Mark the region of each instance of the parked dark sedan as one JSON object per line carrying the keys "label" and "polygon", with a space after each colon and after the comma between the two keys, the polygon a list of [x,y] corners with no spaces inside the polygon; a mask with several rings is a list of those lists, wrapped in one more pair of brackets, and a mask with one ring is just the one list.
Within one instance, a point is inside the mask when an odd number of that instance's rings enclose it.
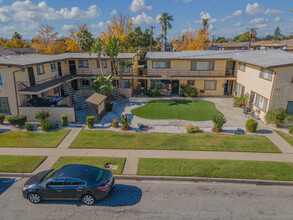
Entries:
{"label": "parked dark sedan", "polygon": [[73,165],[66,165],[59,168],[45,171],[39,173],[27,180],[23,188],[23,197],[36,204],[44,200],[80,200],[87,205],[93,205],[95,201],[107,197],[109,193],[113,188],[115,184],[115,181],[111,171],[92,166],[72,164]]}

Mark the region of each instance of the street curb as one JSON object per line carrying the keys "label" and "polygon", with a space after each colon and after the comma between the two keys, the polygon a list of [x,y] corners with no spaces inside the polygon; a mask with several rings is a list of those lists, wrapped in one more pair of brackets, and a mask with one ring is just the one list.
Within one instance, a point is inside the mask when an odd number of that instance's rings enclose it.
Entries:
{"label": "street curb", "polygon": [[[118,180],[125,180],[146,181],[170,181],[179,182],[208,183],[220,183],[241,184],[261,185],[268,186],[293,186],[293,181],[278,181],[262,180],[240,179],[232,179],[216,178],[212,178],[190,177],[184,177],[162,176],[148,176],[128,175],[114,175],[115,179]],[[36,174],[28,173],[0,173],[0,178],[3,177],[13,177],[24,178],[31,177]]]}

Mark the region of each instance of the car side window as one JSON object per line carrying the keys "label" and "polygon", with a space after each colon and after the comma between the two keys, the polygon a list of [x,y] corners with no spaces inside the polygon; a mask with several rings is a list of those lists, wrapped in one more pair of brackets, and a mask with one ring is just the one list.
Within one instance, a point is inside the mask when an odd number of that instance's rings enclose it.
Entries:
{"label": "car side window", "polygon": [[67,178],[64,184],[64,185],[68,186],[79,185],[85,185],[86,184],[85,181],[78,179],[71,178]]}
{"label": "car side window", "polygon": [[47,186],[59,186],[64,185],[64,180],[66,179],[62,178],[57,178],[59,179],[55,179],[47,183]]}

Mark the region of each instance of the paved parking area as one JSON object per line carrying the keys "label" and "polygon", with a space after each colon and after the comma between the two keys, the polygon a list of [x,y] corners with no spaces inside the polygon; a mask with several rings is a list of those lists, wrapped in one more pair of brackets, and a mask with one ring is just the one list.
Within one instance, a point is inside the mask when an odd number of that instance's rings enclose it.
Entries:
{"label": "paved parking area", "polygon": [[22,179],[15,183],[0,196],[0,220],[21,219],[21,220],[48,219],[112,219],[148,219],[152,220],[159,219],[229,219],[292,219],[293,211],[293,194],[292,187],[277,187],[248,185],[232,184],[223,184],[179,182],[147,181],[117,181],[117,186],[111,195],[107,198],[98,202],[93,207],[83,206],[80,202],[68,201],[47,201],[37,205],[32,204],[28,201],[22,198],[21,189],[26,179]]}

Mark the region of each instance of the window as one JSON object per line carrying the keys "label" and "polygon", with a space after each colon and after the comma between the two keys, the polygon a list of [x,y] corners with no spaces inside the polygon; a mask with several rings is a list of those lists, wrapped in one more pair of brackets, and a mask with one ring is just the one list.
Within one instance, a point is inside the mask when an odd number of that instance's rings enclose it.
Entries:
{"label": "window", "polygon": [[79,60],[78,63],[79,68],[88,68],[88,60]]}
{"label": "window", "polygon": [[8,98],[4,97],[0,97],[0,114],[10,114],[10,109],[8,101]]}
{"label": "window", "polygon": [[57,178],[59,179],[55,179],[51,181],[46,185],[48,186],[62,186],[64,183],[64,178]]}
{"label": "window", "polygon": [[90,84],[89,80],[81,80],[81,87],[89,87],[90,85]]}
{"label": "window", "polygon": [[85,185],[86,184],[85,181],[77,179],[69,178],[67,178],[64,185]]}
{"label": "window", "polygon": [[59,92],[59,87],[55,87],[57,88],[54,88],[54,94],[60,93]]}
{"label": "window", "polygon": [[166,69],[170,68],[170,61],[153,61],[153,62],[152,64],[154,69]]}
{"label": "window", "polygon": [[260,72],[260,78],[266,79],[271,81],[272,79],[273,71],[269,69],[266,69],[262,68]]}
{"label": "window", "polygon": [[2,77],[2,73],[0,71],[0,86],[3,86],[4,85]]}
{"label": "window", "polygon": [[122,80],[121,83],[121,88],[130,88],[130,81],[128,80]]}
{"label": "window", "polygon": [[207,90],[216,90],[216,86],[217,82],[216,80],[205,80],[205,82],[204,89]]}
{"label": "window", "polygon": [[42,93],[41,94],[42,98],[44,98],[48,97],[48,92],[47,91]]}
{"label": "window", "polygon": [[51,72],[53,72],[57,70],[57,68],[56,63],[51,63]]}
{"label": "window", "polygon": [[293,101],[289,101],[287,106],[287,110],[286,113],[289,114],[293,114]]}
{"label": "window", "polygon": [[125,67],[124,72],[126,73],[130,73],[130,67]]}
{"label": "window", "polygon": [[[107,68],[107,61],[105,60],[100,61],[102,62],[103,68]],[[97,64],[97,68],[100,68],[100,63],[98,59]]]}
{"label": "window", "polygon": [[241,91],[241,95],[242,97],[245,93],[245,86],[242,86]]}
{"label": "window", "polygon": [[238,69],[242,71],[245,71],[246,67],[246,64],[241,62],[239,62],[239,66]]}
{"label": "window", "polygon": [[187,80],[187,85],[190,86],[195,86],[195,80]]}
{"label": "window", "polygon": [[196,71],[213,71],[214,69],[214,61],[192,61],[191,64],[191,70]]}
{"label": "window", "polygon": [[266,110],[268,99],[265,98],[257,94],[256,93],[256,97],[255,106],[257,107],[265,112]]}
{"label": "window", "polygon": [[237,83],[236,82],[236,86],[235,90],[237,94],[239,94],[241,89],[241,84]]}
{"label": "window", "polygon": [[44,70],[44,66],[42,65],[38,65],[37,67],[37,71],[38,75],[41,75],[45,73]]}

